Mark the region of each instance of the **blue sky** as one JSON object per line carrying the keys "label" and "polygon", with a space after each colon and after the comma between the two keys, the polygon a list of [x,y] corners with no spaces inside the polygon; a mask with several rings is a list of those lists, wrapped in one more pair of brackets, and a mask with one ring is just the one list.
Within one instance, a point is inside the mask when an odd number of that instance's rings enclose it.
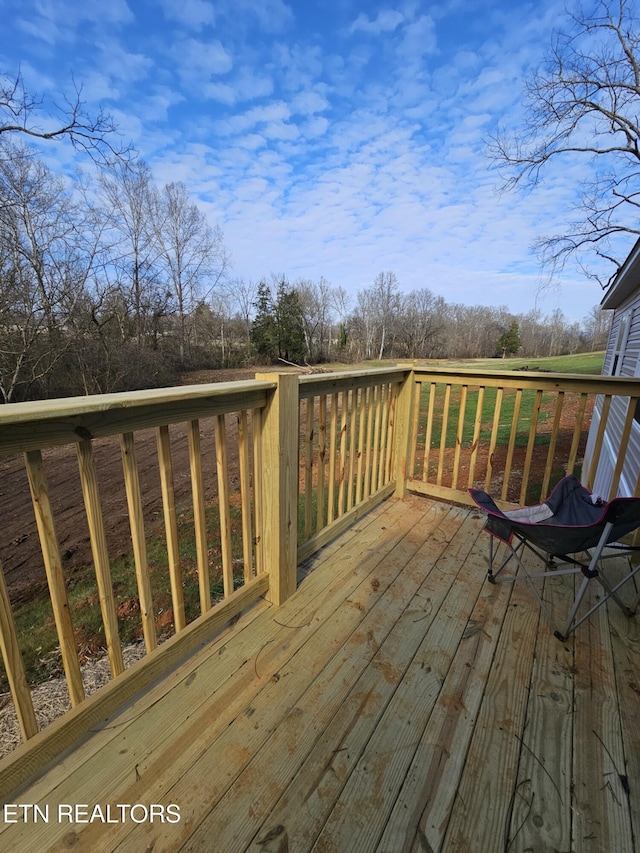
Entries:
{"label": "blue sky", "polygon": [[[530,248],[536,236],[561,231],[586,164],[575,162],[552,168],[534,194],[495,193],[499,180],[485,155],[485,140],[499,123],[514,124],[521,118],[524,75],[540,62],[552,30],[563,14],[564,0],[453,0],[436,4],[410,0],[394,4],[351,0],[221,0],[1,0],[0,70],[13,74],[20,66],[27,87],[49,100],[72,90],[72,74],[91,110],[102,104],[151,167],[157,182],[183,181],[213,224],[221,225],[233,264],[232,275],[251,280],[283,272],[289,280],[324,278],[352,295],[371,284],[379,271],[394,270],[403,291],[426,287],[451,302],[500,306],[521,314],[537,306],[545,314],[559,307],[569,319],[580,320],[601,300],[601,289],[567,268],[560,289],[538,289],[544,277]],[[54,167],[70,169],[75,154],[68,146],[47,147],[45,156]]]}

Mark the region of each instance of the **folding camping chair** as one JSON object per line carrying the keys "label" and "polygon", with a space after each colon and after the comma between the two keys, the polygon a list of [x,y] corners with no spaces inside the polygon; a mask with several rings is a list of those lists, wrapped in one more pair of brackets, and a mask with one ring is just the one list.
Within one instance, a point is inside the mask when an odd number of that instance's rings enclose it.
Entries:
{"label": "folding camping chair", "polygon": [[[616,541],[640,527],[640,498],[617,498],[608,503],[596,498],[572,474],[561,480],[547,499],[541,504],[503,512],[486,492],[469,488],[470,495],[481,510],[488,515],[484,529],[490,534],[488,580],[494,584],[499,574],[512,559],[516,560],[527,579],[581,573],[583,577],[563,629],[553,631],[556,637],[562,641],[611,597],[628,617],[634,615],[640,595],[630,609],[617,593],[640,569],[640,564],[633,568],[629,563],[629,572],[615,585],[611,584],[604,573],[603,559],[624,555],[640,549]],[[590,581],[598,583],[605,594],[585,613],[578,618],[578,612]],[[521,557],[526,547],[544,561],[549,571],[533,574],[528,571]],[[494,572],[494,538],[502,541],[508,549],[507,556]],[[589,561],[578,560],[575,555],[585,553]],[[572,565],[567,569],[560,569],[560,565]],[[536,590],[541,604],[546,611],[544,603]]]}

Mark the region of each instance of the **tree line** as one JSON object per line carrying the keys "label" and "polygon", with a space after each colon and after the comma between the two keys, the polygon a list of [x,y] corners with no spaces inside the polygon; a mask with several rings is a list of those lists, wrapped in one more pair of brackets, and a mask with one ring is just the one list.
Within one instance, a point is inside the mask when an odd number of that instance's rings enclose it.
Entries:
{"label": "tree line", "polygon": [[337,360],[351,362],[374,359],[490,358],[516,354],[531,358],[605,349],[610,322],[610,313],[596,306],[581,322],[569,321],[560,309],[544,315],[539,309],[518,315],[503,307],[470,306],[449,302],[425,288],[403,293],[395,273],[388,271],[377,274],[371,286],[359,290],[352,301],[342,287],[333,287],[323,278],[316,282],[302,279],[290,285],[284,276],[273,276],[258,283],[255,289],[256,315],[250,326],[248,352],[259,359],[274,362],[279,360],[313,364]]}

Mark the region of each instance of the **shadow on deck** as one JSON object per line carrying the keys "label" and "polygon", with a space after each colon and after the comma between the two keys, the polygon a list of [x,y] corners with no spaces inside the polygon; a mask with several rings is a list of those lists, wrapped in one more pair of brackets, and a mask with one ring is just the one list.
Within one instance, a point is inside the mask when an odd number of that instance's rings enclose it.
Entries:
{"label": "shadow on deck", "polygon": [[[486,540],[476,512],[413,496],[403,501],[388,500],[306,563],[298,591],[279,609],[263,602],[240,616],[235,625],[128,703],[28,785],[13,793],[0,833],[3,850],[200,850],[208,853],[309,851],[539,851],[635,851],[640,827],[640,623],[607,604],[566,643],[558,643],[528,584],[486,584]],[[543,595],[555,606],[567,608],[573,581],[566,577],[548,582]]]}

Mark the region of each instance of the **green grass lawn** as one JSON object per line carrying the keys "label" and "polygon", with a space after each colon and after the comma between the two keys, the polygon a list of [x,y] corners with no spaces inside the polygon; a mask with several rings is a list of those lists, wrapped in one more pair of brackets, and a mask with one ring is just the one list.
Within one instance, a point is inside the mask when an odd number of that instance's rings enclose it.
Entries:
{"label": "green grass lawn", "polygon": [[[522,372],[525,376],[528,372],[549,372],[564,374],[599,375],[601,371],[605,352],[599,352],[538,359],[511,358],[505,359],[469,360],[441,363],[437,366],[481,369],[486,370]],[[527,445],[537,392],[527,389],[522,391],[516,441],[516,446]],[[507,390],[503,395],[497,441],[499,445],[508,443],[516,401],[516,392]],[[457,432],[461,388],[452,386],[446,437],[446,447],[455,446]],[[484,397],[480,440],[489,441],[497,392],[496,388],[486,388]],[[477,389],[468,388],[462,442],[469,443],[473,440],[474,419],[479,393]],[[436,444],[440,443],[444,394],[444,386],[439,386],[436,391],[432,440]],[[420,406],[425,411],[428,404],[429,386],[425,382],[422,392]],[[548,444],[550,436],[543,434],[536,437],[536,446]],[[543,424],[549,414],[541,410],[538,421]],[[542,406],[550,398],[543,395]]]}
{"label": "green grass lawn", "polygon": [[598,352],[538,358],[511,358],[473,359],[454,361],[440,362],[441,366],[452,367],[472,367],[483,369],[500,371],[519,370],[526,368],[531,371],[541,371],[568,374],[601,375],[605,354],[603,350]]}

